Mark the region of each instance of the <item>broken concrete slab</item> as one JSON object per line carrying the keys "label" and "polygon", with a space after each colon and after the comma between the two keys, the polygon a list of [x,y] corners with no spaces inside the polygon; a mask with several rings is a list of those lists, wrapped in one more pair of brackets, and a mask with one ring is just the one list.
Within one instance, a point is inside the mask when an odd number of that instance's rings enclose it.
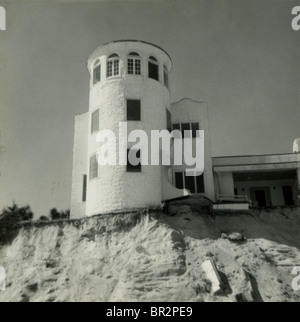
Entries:
{"label": "broken concrete slab", "polygon": [[242,293],[236,295],[236,298],[237,302],[263,302],[263,300],[258,289],[257,283],[255,279],[250,273],[243,269],[241,269],[241,274],[242,274],[245,281],[245,291]]}
{"label": "broken concrete slab", "polygon": [[214,262],[211,258],[203,262],[201,266],[206,275],[207,279],[211,282],[211,292],[213,295],[217,295],[221,293],[223,293],[222,286],[222,280]]}

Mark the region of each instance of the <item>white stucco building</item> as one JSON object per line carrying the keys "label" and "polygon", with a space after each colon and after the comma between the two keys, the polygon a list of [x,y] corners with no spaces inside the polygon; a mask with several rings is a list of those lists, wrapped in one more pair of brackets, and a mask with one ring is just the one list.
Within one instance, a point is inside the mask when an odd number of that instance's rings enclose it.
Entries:
{"label": "white stucco building", "polygon": [[[71,217],[74,218],[129,209],[158,206],[164,201],[186,196],[204,194],[215,201],[217,194],[230,195],[239,194],[248,195],[249,199],[258,199],[262,206],[265,198],[265,205],[282,205],[296,201],[298,195],[299,173],[299,153],[283,156],[275,156],[220,158],[213,158],[211,154],[209,122],[207,104],[187,99],[171,104],[169,87],[170,83],[169,75],[172,68],[171,58],[164,50],[152,44],[142,41],[129,40],[113,42],[100,46],[93,51],[89,57],[87,65],[90,75],[89,111],[75,117],[75,129],[73,155]],[[117,165],[98,166],[96,153],[100,143],[95,142],[98,130],[112,130],[116,135],[116,144],[119,148],[119,137],[125,134],[119,132],[119,122],[126,122],[128,132],[138,129],[144,130],[150,136],[151,130],[175,129],[182,130],[205,130],[205,168],[203,176],[194,177],[186,176],[186,165],[179,166],[119,165],[119,157],[117,153]],[[127,149],[120,154],[127,159]],[[151,145],[149,144],[149,156],[151,153]],[[249,182],[249,173],[253,174]]]}

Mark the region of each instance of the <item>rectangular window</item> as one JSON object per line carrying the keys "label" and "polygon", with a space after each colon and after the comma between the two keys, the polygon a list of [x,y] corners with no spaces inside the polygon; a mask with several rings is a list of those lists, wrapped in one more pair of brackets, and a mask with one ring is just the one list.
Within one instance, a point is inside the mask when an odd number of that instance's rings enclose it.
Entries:
{"label": "rectangular window", "polygon": [[82,202],[86,202],[87,185],[87,175],[83,175],[83,185],[82,198]]}
{"label": "rectangular window", "polygon": [[127,121],[141,121],[141,101],[139,100],[127,99]]}
{"label": "rectangular window", "polygon": [[92,113],[91,120],[91,133],[93,133],[97,131],[99,131],[99,109],[97,110],[96,111]]}
{"label": "rectangular window", "polygon": [[100,66],[96,66],[93,71],[93,83],[94,85],[100,81],[101,79],[101,66],[99,65]]}
{"label": "rectangular window", "polygon": [[119,60],[115,60],[113,61],[114,65],[114,72],[113,76],[118,76],[119,74]]}
{"label": "rectangular window", "polygon": [[[141,166],[141,162],[140,162],[136,165],[132,165],[129,161],[129,153],[130,149],[128,149],[127,152],[127,172],[141,172],[142,168]],[[140,158],[140,151],[139,149],[136,153],[136,157],[139,158]]]}
{"label": "rectangular window", "polygon": [[172,130],[171,114],[170,111],[167,109],[166,110],[167,125],[167,129],[170,133]]}
{"label": "rectangular window", "polygon": [[141,64],[140,59],[136,59],[130,58],[128,60],[128,74],[133,75],[140,75],[141,73]]}
{"label": "rectangular window", "polygon": [[187,176],[185,173],[185,188],[189,190],[190,190],[191,193],[195,193],[196,192],[195,185],[195,177],[193,176]]}
{"label": "rectangular window", "polygon": [[134,60],[132,59],[128,59],[128,74],[132,74],[130,75],[134,74]]}
{"label": "rectangular window", "polygon": [[194,177],[196,178],[197,193],[204,193],[205,191],[204,179],[204,175],[203,174],[199,176]]}
{"label": "rectangular window", "polygon": [[182,123],[181,125],[182,135],[183,139],[185,137],[191,137],[190,134],[190,132],[185,133],[185,131],[190,131],[191,129],[191,124],[189,123]]}
{"label": "rectangular window", "polygon": [[98,177],[98,164],[96,155],[93,155],[90,159],[90,177],[89,175],[90,180]]}
{"label": "rectangular window", "polygon": [[155,80],[159,81],[159,66],[157,64],[150,62],[148,62],[148,68],[149,78],[151,78]]}
{"label": "rectangular window", "polygon": [[200,176],[188,176],[183,172],[175,172],[175,184],[176,188],[181,189],[186,189],[190,190],[191,193],[205,193],[204,177],[203,174]]}
{"label": "rectangular window", "polygon": [[141,63],[140,59],[136,59],[135,62],[135,74],[137,75],[141,75]]}
{"label": "rectangular window", "polygon": [[196,131],[200,130],[199,129],[199,123],[191,123],[192,135],[193,138],[196,138],[197,137],[197,133]]}
{"label": "rectangular window", "polygon": [[111,77],[113,74],[112,75],[113,69],[113,61],[108,61],[107,66],[107,77]]}
{"label": "rectangular window", "polygon": [[176,188],[180,189],[184,189],[183,174],[183,172],[175,172],[175,184]]}
{"label": "rectangular window", "polygon": [[180,132],[180,124],[173,124],[172,128],[174,129],[172,130],[179,130]]}
{"label": "rectangular window", "polygon": [[172,127],[173,132],[175,130],[176,130],[180,131],[180,134],[178,135],[174,135],[174,138],[176,138],[180,139],[181,137],[181,132],[180,124],[173,124]]}
{"label": "rectangular window", "polygon": [[185,136],[184,134],[184,131],[192,131],[192,138],[196,138],[197,134],[196,130],[200,130],[200,128],[199,123],[195,122],[190,123],[174,124],[173,124],[172,128],[174,129],[172,130],[180,130],[182,133],[182,137],[190,137],[190,132],[186,133],[189,135]]}

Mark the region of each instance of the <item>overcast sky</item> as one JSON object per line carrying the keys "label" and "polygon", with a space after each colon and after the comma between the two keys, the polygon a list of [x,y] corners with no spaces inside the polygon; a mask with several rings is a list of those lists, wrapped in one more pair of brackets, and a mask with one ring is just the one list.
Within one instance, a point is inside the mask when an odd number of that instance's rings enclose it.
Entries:
{"label": "overcast sky", "polygon": [[90,52],[101,43],[122,39],[136,39],[151,42],[165,49],[172,56],[173,66],[171,77],[171,102],[187,97],[208,103],[211,131],[212,152],[214,156],[284,153],[291,153],[293,139],[300,136],[300,33],[291,29],[291,11],[300,1],[278,0],[217,0],[111,1],[49,1],[45,0],[7,1],[0,0],[0,5],[7,9],[7,31],[0,31],[0,121],[1,143],[4,150],[0,156],[0,207],[10,204],[14,198],[20,204],[30,203],[37,217],[48,214],[49,208],[56,207],[62,209],[70,207],[74,115],[88,111],[89,77],[86,67],[86,61]]}

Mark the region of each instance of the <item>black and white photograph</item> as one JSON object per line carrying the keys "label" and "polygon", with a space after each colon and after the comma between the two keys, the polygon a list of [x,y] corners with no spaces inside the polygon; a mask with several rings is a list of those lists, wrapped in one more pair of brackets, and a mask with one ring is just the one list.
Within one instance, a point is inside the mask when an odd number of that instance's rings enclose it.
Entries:
{"label": "black and white photograph", "polygon": [[99,318],[130,318],[134,320],[157,318],[196,318],[200,302],[300,302],[300,0],[0,0],[0,302],[97,302],[103,305]]}

